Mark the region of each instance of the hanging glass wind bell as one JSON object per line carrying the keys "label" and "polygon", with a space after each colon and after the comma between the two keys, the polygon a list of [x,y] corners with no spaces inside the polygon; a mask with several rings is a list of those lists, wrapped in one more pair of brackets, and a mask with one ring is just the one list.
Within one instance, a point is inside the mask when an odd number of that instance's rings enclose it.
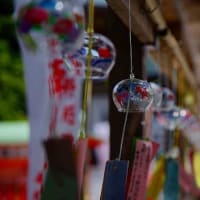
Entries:
{"label": "hanging glass wind bell", "polygon": [[[130,78],[128,79],[123,80],[116,84],[116,85],[113,90],[113,100],[119,112],[144,112],[149,108],[152,103],[153,99],[153,93],[152,89],[150,85],[147,81],[136,79],[133,73],[133,68],[132,59],[133,61],[132,54],[132,46],[130,49],[130,60],[131,64],[130,68],[131,68],[130,74]],[[132,41],[131,40],[131,35],[130,38],[130,46]],[[128,101],[130,105],[128,106]]]}
{"label": "hanging glass wind bell", "polygon": [[164,54],[164,59],[163,57],[164,63],[163,67],[162,67],[161,63],[160,65],[161,69],[164,68],[163,69],[164,75],[166,71],[166,73],[165,78],[164,76],[163,81],[165,85],[166,86],[162,87],[162,92],[163,92],[161,105],[159,111],[166,111],[166,112],[171,110],[173,109],[175,105],[176,99],[174,92],[169,88],[169,81],[167,76],[169,73],[168,59],[166,54]]}
{"label": "hanging glass wind bell", "polygon": [[[123,200],[121,199],[126,199],[127,176],[128,176],[129,160],[121,160],[124,139],[128,115],[129,112],[144,112],[149,107],[153,100],[153,96],[151,88],[149,83],[145,81],[141,80],[135,79],[133,72],[133,63],[132,52],[131,29],[131,11],[130,0],[129,1],[129,25],[130,59],[130,78],[125,80],[120,81],[113,89],[113,100],[119,112],[125,112],[125,118],[123,127],[121,140],[118,159],[112,160],[107,161],[105,169],[101,197],[102,200],[118,199]],[[112,186],[114,182],[116,186]]]}
{"label": "hanging glass wind bell", "polygon": [[[145,113],[145,121],[144,126],[146,130],[145,129],[145,134],[150,134],[150,127],[151,123],[148,124],[148,120],[149,122],[152,117],[152,113],[160,122],[162,126],[162,123],[167,123],[167,122],[164,117],[163,113],[174,113],[176,116],[177,112],[177,110],[175,106],[175,96],[173,92],[173,91],[168,88],[169,83],[166,77],[162,79],[162,73],[164,70],[162,69],[161,56],[161,42],[159,37],[156,42],[157,42],[157,46],[158,54],[157,52],[158,58],[158,63],[160,67],[160,70],[158,80],[158,84],[154,82],[150,82],[151,87],[153,91],[153,102],[151,107],[148,112]],[[160,86],[163,84],[162,81],[164,81],[165,87]],[[168,60],[163,59],[165,63]],[[165,69],[167,72],[168,68],[165,67],[167,69]],[[168,126],[168,125],[169,124],[165,125]]]}
{"label": "hanging glass wind bell", "polygon": [[[159,77],[160,72],[158,72],[158,83],[153,82],[149,82],[150,86],[152,90],[153,96],[153,101],[149,109],[147,110],[146,111],[144,115],[144,119],[141,124],[143,125],[143,137],[149,140],[151,133],[152,125],[152,121],[153,113],[159,110],[161,106],[162,101],[162,97],[163,93],[161,86],[160,87],[161,81],[160,75]],[[158,60],[160,64],[160,44],[159,37],[156,41],[156,46],[158,50]],[[159,144],[154,142],[152,144],[156,145],[158,149]]]}
{"label": "hanging glass wind bell", "polygon": [[[153,102],[151,108],[152,112],[159,110],[161,107],[163,92],[161,86],[162,82],[161,84],[161,75],[162,71],[161,70],[161,66],[160,69],[158,72],[158,83],[152,82],[150,82],[151,87],[153,92]],[[158,52],[157,54],[158,56],[158,65],[162,66],[161,65],[161,61],[160,63],[161,59],[160,45],[160,41],[159,37],[156,41],[156,48]]]}
{"label": "hanging glass wind bell", "polygon": [[37,35],[42,33],[47,37],[55,38],[60,44],[62,53],[70,52],[75,51],[80,48],[83,42],[84,31],[85,27],[85,20],[83,4],[78,0],[71,1],[61,0],[33,0],[26,4],[19,10],[19,14],[16,20],[17,24],[17,30],[23,39],[25,45],[31,49],[36,49],[34,39]]}
{"label": "hanging glass wind bell", "polygon": [[[136,79],[133,72],[132,42],[131,31],[131,15],[129,15],[129,26],[130,32],[129,36],[130,44],[130,78],[128,79],[123,80],[116,84],[116,85],[113,90],[113,100],[119,112],[145,112],[151,105],[153,101],[153,93],[152,89],[150,85],[147,81]],[[130,105],[128,106],[128,101]]]}
{"label": "hanging glass wind bell", "polygon": [[63,57],[67,68],[71,73],[75,73],[78,76],[85,78],[86,74],[91,79],[99,79],[103,80],[107,78],[115,63],[116,57],[116,50],[114,44],[108,38],[101,34],[97,33],[93,33],[91,37],[92,43],[91,55],[91,59],[90,63],[91,67],[90,69],[91,73],[87,74],[87,60],[88,50],[89,50],[90,36],[88,32],[84,32],[84,41],[82,46],[75,52],[63,52]]}
{"label": "hanging glass wind bell", "polygon": [[[165,77],[166,87],[163,88],[163,97],[160,109],[155,113],[155,116],[158,121],[162,126],[168,130],[172,131],[176,128],[180,114],[180,108],[175,105],[175,99],[176,101],[175,95],[176,97],[175,93],[177,85],[177,70],[174,66],[172,70],[172,76],[171,74],[172,80],[172,89],[173,90],[169,89],[169,82]],[[164,61],[168,64],[168,59],[166,56],[168,55],[165,55],[165,57]],[[168,67],[170,66],[166,66],[166,73],[168,74],[169,72]]]}

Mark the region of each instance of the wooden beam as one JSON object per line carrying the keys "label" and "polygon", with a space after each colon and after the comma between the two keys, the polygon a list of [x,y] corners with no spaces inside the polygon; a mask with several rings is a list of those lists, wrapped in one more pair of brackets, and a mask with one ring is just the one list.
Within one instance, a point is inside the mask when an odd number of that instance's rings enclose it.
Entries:
{"label": "wooden beam", "polygon": [[166,21],[166,22],[170,24],[179,22],[180,19],[175,7],[174,0],[162,0],[160,7],[162,13],[164,18]]}
{"label": "wooden beam", "polygon": [[[131,13],[132,29],[132,33],[134,33],[137,38],[143,43],[153,43],[154,41],[154,31],[153,26],[151,22],[145,14],[143,10],[141,9],[140,2],[135,0],[131,0]],[[115,13],[122,21],[127,27],[129,26],[128,13],[128,1],[120,0],[107,0],[107,2],[108,4]]]}
{"label": "wooden beam", "polygon": [[166,42],[166,45],[170,48],[172,53],[174,54],[176,58],[179,62],[184,72],[186,78],[193,89],[196,89],[197,85],[196,84],[196,80],[194,74],[191,69],[186,58],[181,49],[177,41],[171,32],[167,32],[169,33],[163,38],[164,42]]}
{"label": "wooden beam", "polygon": [[[169,49],[179,62],[184,72],[186,79],[193,89],[195,89],[197,88],[196,79],[194,74],[181,48],[176,39],[167,26],[167,25],[159,8],[156,7],[156,1],[154,0],[146,0],[145,3],[145,7],[152,10],[154,6],[154,8],[156,8],[154,12],[152,13],[151,14],[151,18],[157,25],[157,29],[160,30],[167,28],[168,30],[166,35],[162,37],[161,41],[164,45],[165,46],[169,47]],[[178,1],[180,0],[176,0]]]}
{"label": "wooden beam", "polygon": [[162,31],[166,29],[167,27],[165,20],[161,12],[160,7],[158,1],[154,0],[143,0],[144,4],[142,6],[145,11],[149,16],[149,17],[153,22],[156,26],[156,30],[158,31]]}

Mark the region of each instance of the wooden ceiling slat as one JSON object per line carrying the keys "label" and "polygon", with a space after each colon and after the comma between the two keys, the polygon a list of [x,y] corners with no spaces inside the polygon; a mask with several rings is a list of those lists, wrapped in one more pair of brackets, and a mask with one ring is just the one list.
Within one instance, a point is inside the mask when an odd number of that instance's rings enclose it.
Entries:
{"label": "wooden ceiling slat", "polygon": [[[131,13],[132,19],[131,17],[132,25],[132,31],[136,36],[142,43],[153,43],[154,41],[154,31],[153,26],[151,22],[148,18],[144,13],[141,8],[139,1],[132,0],[131,3]],[[128,17],[128,1],[122,0],[107,0],[108,5],[109,5],[122,21],[128,27],[129,22]]]}

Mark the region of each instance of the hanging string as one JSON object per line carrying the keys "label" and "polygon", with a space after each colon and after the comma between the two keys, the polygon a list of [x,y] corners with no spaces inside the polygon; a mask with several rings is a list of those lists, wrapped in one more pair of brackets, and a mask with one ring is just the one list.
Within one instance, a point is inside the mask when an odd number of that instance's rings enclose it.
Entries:
{"label": "hanging string", "polygon": [[[129,22],[129,37],[130,53],[130,79],[132,80],[134,79],[133,66],[133,56],[132,39],[132,34],[131,30],[132,30],[131,22],[132,24],[131,19],[131,0],[129,0],[128,9],[129,16],[128,14]],[[123,146],[125,135],[126,128],[127,124],[128,116],[130,104],[130,96],[128,99],[128,103],[127,110],[126,110],[124,122],[122,131],[122,135],[120,144],[120,148],[118,158],[120,161],[121,159]],[[129,88],[129,95],[130,93],[130,86]]]}
{"label": "hanging string", "polygon": [[[89,37],[89,45],[91,41],[91,45],[92,44],[91,40],[92,38],[93,32],[94,34],[94,0],[89,0],[88,7],[88,24],[87,31],[88,35],[92,37]],[[91,52],[91,49],[90,50]]]}
{"label": "hanging string", "polygon": [[[179,99],[178,94],[178,83],[177,85],[178,81],[177,82],[178,78],[177,67],[175,64],[176,64],[173,59],[172,68],[172,90],[177,100],[178,97]],[[174,140],[174,147],[179,147],[180,133],[180,131],[176,128],[175,128],[173,136],[172,136]]]}
{"label": "hanging string", "polygon": [[131,16],[132,18],[131,13],[131,0],[129,0],[128,9],[129,16],[128,14],[129,22],[129,39],[130,55],[130,79],[133,79],[134,77],[133,68],[134,70],[133,63],[133,54],[132,39],[132,23]]}
{"label": "hanging string", "polygon": [[159,38],[157,41],[158,56],[158,62],[159,70],[158,79],[158,83],[161,87],[162,85],[162,72],[161,57],[161,49],[160,45],[161,47],[160,40]]}
{"label": "hanging string", "polygon": [[184,74],[182,69],[180,68],[178,75],[180,75],[178,77],[178,81],[179,85],[178,86],[178,102],[179,106],[183,106],[183,100],[182,96],[184,88]]}
{"label": "hanging string", "polygon": [[86,134],[85,135],[86,130],[87,122],[86,118],[88,106],[88,104],[89,90],[91,89],[91,85],[92,83],[90,79],[91,73],[91,69],[92,51],[92,40],[94,29],[94,0],[89,0],[88,5],[88,26],[87,30],[88,36],[88,53],[87,57],[86,74],[84,87],[83,100],[82,107],[81,124],[80,129],[79,138],[85,138]]}
{"label": "hanging string", "polygon": [[127,112],[126,110],[125,118],[122,131],[122,135],[120,145],[120,149],[118,159],[121,160],[123,145],[125,136],[125,132],[128,118],[128,113],[130,105],[130,99],[129,97],[128,103]]}
{"label": "hanging string", "polygon": [[169,68],[168,63],[169,65],[168,58],[168,57],[166,53],[165,52],[164,59],[164,71],[163,69],[164,73],[164,81],[165,87],[170,88],[168,74],[169,76]]}
{"label": "hanging string", "polygon": [[174,66],[173,65],[172,72],[172,91],[173,91],[175,96],[177,96],[177,68]]}

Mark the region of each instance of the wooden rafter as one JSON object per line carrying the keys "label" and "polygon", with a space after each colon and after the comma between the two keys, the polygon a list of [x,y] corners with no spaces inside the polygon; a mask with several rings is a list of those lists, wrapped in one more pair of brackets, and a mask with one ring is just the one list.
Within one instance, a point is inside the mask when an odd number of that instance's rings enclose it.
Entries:
{"label": "wooden rafter", "polygon": [[[144,14],[144,12],[141,8],[140,2],[139,1],[131,0],[131,15],[132,27],[132,31],[141,42],[146,44],[147,43],[153,43],[154,41],[154,31],[152,22],[148,19],[148,16]],[[128,27],[129,22],[128,17],[128,1],[124,0],[107,0],[108,5],[109,5],[122,21]]]}

